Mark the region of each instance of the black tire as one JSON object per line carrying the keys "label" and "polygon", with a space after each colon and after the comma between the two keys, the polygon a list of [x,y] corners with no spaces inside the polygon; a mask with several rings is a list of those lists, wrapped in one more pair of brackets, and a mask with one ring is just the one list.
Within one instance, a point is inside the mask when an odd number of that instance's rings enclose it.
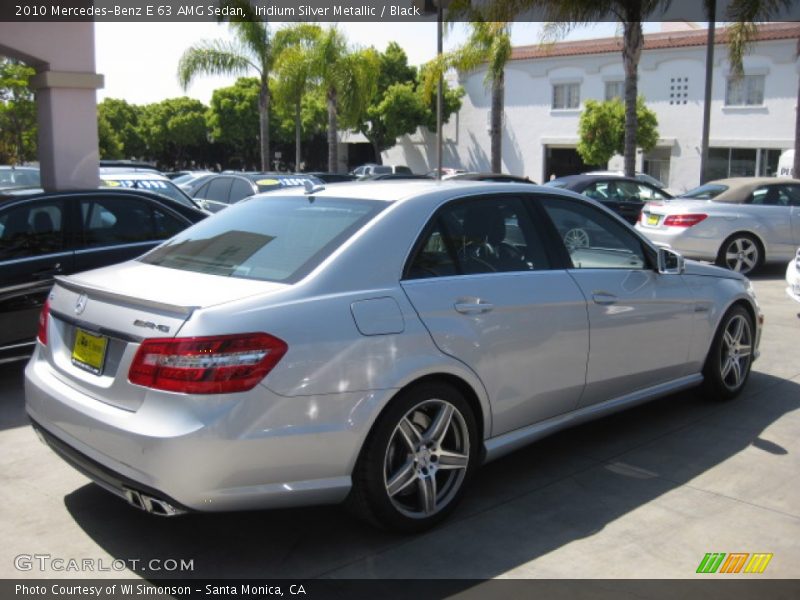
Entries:
{"label": "black tire", "polygon": [[744,233],[738,233],[727,238],[720,248],[717,257],[716,264],[724,268],[747,275],[756,271],[764,263],[764,250],[757,238],[750,234]]}
{"label": "black tire", "polygon": [[[735,305],[725,315],[721,321],[713,340],[703,371],[705,392],[713,398],[720,400],[728,400],[738,396],[748,380],[752,364],[752,355],[755,332],[753,320],[748,311],[740,305]],[[737,329],[740,325],[743,329],[737,334]]]}
{"label": "black tire", "polygon": [[[457,389],[445,382],[428,382],[406,389],[393,400],[375,424],[363,448],[353,473],[353,487],[346,503],[351,512],[382,528],[405,533],[420,532],[435,526],[449,515],[462,497],[466,486],[477,465],[479,454],[478,430],[471,406]],[[442,415],[442,424],[451,410],[450,418],[442,436],[436,441],[436,417]],[[424,503],[434,490],[434,502]],[[390,495],[389,486],[394,479],[395,491]]]}

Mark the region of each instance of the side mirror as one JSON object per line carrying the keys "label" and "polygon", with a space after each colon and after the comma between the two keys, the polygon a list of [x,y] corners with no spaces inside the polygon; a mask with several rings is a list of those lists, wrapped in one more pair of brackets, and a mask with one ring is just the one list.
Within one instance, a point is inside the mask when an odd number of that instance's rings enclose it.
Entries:
{"label": "side mirror", "polygon": [[673,250],[661,247],[657,250],[657,269],[660,274],[682,274],[685,270],[685,260],[681,254]]}

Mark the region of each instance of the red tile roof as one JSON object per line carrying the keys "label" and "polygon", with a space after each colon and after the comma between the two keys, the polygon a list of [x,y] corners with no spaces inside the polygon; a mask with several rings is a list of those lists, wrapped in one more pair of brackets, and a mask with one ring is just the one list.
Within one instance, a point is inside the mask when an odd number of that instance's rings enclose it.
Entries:
{"label": "red tile roof", "polygon": [[[556,57],[587,55],[620,52],[622,48],[622,36],[616,37],[575,41],[559,42],[552,44],[539,44],[514,47],[510,60],[538,59]],[[704,46],[707,39],[707,29],[665,32],[644,35],[644,50]],[[760,41],[791,39],[800,39],[800,23],[793,22],[789,23],[773,23],[760,25],[755,40]],[[716,32],[716,44],[724,44],[727,40],[727,34],[724,27],[719,27]]]}

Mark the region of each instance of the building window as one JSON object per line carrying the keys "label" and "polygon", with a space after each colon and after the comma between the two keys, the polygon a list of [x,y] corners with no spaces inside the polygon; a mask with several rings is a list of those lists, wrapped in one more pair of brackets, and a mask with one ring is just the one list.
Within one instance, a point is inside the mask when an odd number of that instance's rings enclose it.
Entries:
{"label": "building window", "polygon": [[643,155],[643,172],[648,175],[657,179],[666,185],[669,184],[671,156],[671,149],[668,147],[658,147]]}
{"label": "building window", "polygon": [[761,149],[747,148],[709,148],[709,180],[733,177],[774,176],[778,168],[778,159],[782,150],[759,148]]}
{"label": "building window", "polygon": [[677,77],[670,79],[670,99],[669,104],[674,105],[687,104],[688,100],[689,82],[689,77]]}
{"label": "building window", "polygon": [[606,81],[605,84],[605,100],[608,101],[615,99],[622,99],[624,96],[624,81]]}
{"label": "building window", "polygon": [[567,83],[565,84],[553,84],[552,109],[577,109],[580,104],[580,83]]}
{"label": "building window", "polygon": [[764,102],[764,89],[765,75],[746,75],[739,78],[728,77],[727,84],[725,102],[725,106],[762,106]]}

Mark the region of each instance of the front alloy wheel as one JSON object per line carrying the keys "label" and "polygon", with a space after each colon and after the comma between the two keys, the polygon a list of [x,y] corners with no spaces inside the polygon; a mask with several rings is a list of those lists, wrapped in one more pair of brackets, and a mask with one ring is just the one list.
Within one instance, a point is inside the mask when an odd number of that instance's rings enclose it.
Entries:
{"label": "front alloy wheel", "polygon": [[434,381],[420,384],[401,392],[390,404],[378,420],[365,444],[353,473],[353,487],[346,503],[353,512],[384,528],[405,532],[417,532],[432,527],[443,519],[454,509],[477,462],[478,456],[478,432],[472,408],[460,391],[445,382]]}
{"label": "front alloy wheel", "polygon": [[736,305],[724,317],[716,334],[703,371],[706,390],[715,397],[721,399],[730,399],[739,394],[747,381],[752,365],[754,338],[754,328],[751,316],[743,307]]}

